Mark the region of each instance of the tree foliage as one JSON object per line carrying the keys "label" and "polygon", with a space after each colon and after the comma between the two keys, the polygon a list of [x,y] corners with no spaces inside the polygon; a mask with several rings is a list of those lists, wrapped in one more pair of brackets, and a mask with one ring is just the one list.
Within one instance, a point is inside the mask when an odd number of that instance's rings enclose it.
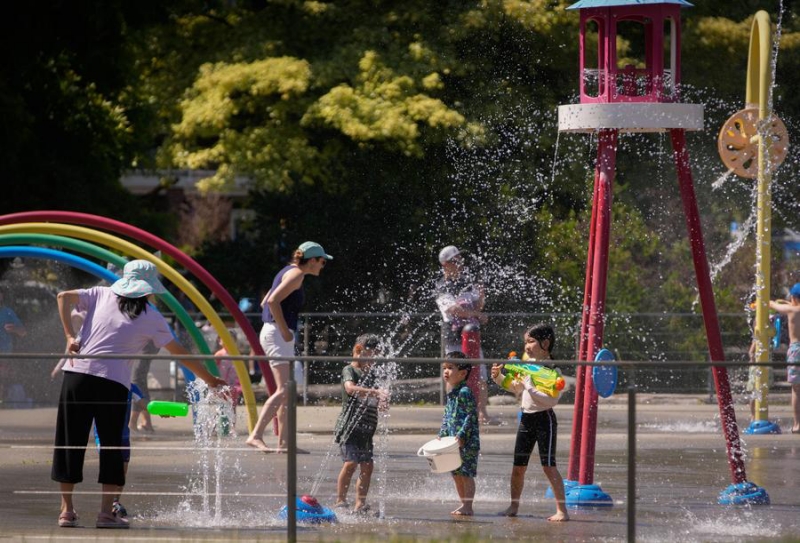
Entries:
{"label": "tree foliage", "polygon": [[[200,188],[224,193],[238,177],[252,181],[252,195],[242,204],[257,216],[243,237],[232,241],[211,237],[189,249],[237,294],[262,290],[282,262],[272,249],[284,220],[293,243],[314,238],[339,257],[313,289],[315,307],[333,309],[376,308],[376,291],[388,291],[396,304],[428,304],[425,292],[437,270],[435,253],[450,242],[470,250],[473,259],[492,275],[492,310],[578,310],[581,304],[596,141],[586,136],[557,136],[556,107],[577,100],[578,14],[563,0],[390,1],[386,0],[245,0],[237,1],[149,0],[132,4],[84,0],[77,3],[14,4],[4,22],[14,52],[0,70],[0,106],[5,114],[0,149],[8,179],[2,211],[41,208],[80,209],[110,215],[163,232],[176,223],[153,199],[142,205],[119,188],[119,174],[130,168],[180,168],[212,170]],[[696,311],[693,275],[668,139],[657,136],[621,137],[615,184],[608,309]],[[753,12],[775,7],[767,2],[710,0],[683,11],[683,99],[705,104],[707,130],[689,138],[709,254],[713,262],[723,258],[729,246],[728,223],[747,219],[754,195],[743,185],[731,184],[723,196],[709,187],[724,171],[716,156],[715,135],[723,120],[743,105],[747,47]],[[774,105],[793,131],[800,107],[792,82],[799,72],[796,7],[788,3],[782,21]],[[716,285],[722,310],[739,311],[747,265],[720,272]],[[798,189],[792,183],[775,190],[776,227],[796,228]],[[777,179],[790,179],[798,165],[794,152]],[[634,56],[633,44],[620,40],[620,54]],[[243,264],[226,265],[232,254]]]}

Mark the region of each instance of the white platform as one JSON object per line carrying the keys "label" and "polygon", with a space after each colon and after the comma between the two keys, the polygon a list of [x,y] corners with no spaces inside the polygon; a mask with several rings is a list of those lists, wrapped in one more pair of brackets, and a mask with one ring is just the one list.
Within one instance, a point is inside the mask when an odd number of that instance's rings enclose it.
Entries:
{"label": "white platform", "polygon": [[698,104],[668,103],[595,103],[558,106],[558,126],[560,132],[595,132],[602,129],[617,129],[621,132],[660,132],[672,129],[681,129],[695,131],[703,129],[703,106]]}

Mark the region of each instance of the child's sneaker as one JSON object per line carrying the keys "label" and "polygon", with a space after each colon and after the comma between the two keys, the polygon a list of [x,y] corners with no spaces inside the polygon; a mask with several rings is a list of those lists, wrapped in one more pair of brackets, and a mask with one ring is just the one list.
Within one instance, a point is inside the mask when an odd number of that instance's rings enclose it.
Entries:
{"label": "child's sneaker", "polygon": [[108,513],[101,512],[98,515],[96,523],[96,528],[113,529],[129,529],[129,524],[127,520]]}
{"label": "child's sneaker", "polygon": [[112,505],[112,511],[113,515],[119,518],[126,518],[128,515],[127,511],[123,505],[119,501],[115,500]]}

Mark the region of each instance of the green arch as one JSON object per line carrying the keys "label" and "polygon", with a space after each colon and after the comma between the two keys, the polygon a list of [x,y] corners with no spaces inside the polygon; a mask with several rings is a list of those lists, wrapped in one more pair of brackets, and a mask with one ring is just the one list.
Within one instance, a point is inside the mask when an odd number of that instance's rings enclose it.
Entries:
{"label": "green arch", "polygon": [[[111,263],[121,269],[128,260],[108,250],[81,240],[61,236],[46,234],[5,234],[0,236],[0,246],[22,244],[52,246],[69,249]],[[176,316],[180,322],[188,332],[201,354],[212,355],[209,347],[203,336],[194,323],[191,317],[170,291],[158,296]],[[218,369],[213,360],[207,360],[205,364],[208,370],[218,377]]]}

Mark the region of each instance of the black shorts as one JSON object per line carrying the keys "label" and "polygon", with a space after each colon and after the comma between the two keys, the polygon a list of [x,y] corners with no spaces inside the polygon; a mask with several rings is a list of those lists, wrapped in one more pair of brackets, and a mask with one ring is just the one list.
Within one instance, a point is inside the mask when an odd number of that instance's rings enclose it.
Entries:
{"label": "black shorts", "polygon": [[556,459],[557,421],[554,410],[550,409],[546,411],[533,413],[522,413],[521,419],[516,438],[513,466],[527,466],[534,447],[538,443],[539,454],[542,466],[556,467]]}
{"label": "black shorts", "polygon": [[80,373],[65,371],[59,403],[56,425],[55,445],[51,475],[54,481],[68,483],[80,483],[83,479],[83,468],[86,449],[93,420],[102,446],[99,452],[99,483],[124,486],[125,482],[122,435],[127,419],[128,390],[124,385],[108,379]]}
{"label": "black shorts", "polygon": [[353,432],[344,443],[340,443],[340,451],[343,462],[349,462],[364,463],[373,461],[373,438],[372,434],[365,434]]}

